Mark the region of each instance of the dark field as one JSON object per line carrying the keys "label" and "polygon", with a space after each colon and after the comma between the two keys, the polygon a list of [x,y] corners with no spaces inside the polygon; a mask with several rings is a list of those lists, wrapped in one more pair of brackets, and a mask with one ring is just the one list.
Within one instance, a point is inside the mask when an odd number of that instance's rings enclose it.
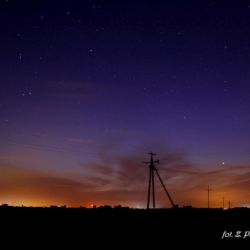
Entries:
{"label": "dark field", "polygon": [[[140,249],[151,246],[154,249],[217,249],[217,247],[235,246],[235,249],[243,249],[250,245],[250,214],[250,210],[241,208],[228,210],[216,209],[197,209],[189,208],[144,210],[123,208],[116,208],[104,207],[95,209],[75,208],[38,208],[16,207],[1,207],[0,209],[0,216],[2,233],[1,234],[2,243],[6,240],[9,246],[19,243],[20,247],[31,245],[35,249],[42,246],[48,248],[54,246],[70,246],[70,249],[84,249],[87,247],[108,249],[133,248],[137,247]],[[222,235],[225,230],[232,233],[232,237],[221,239]],[[235,237],[237,231],[241,231],[239,237]]]}

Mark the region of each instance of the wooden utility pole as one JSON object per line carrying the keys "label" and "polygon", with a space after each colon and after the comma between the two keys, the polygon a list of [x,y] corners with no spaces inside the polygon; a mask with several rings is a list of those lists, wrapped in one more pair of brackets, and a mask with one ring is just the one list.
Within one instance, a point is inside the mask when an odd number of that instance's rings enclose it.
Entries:
{"label": "wooden utility pole", "polygon": [[207,196],[208,202],[208,210],[210,207],[210,194],[211,188],[210,190],[209,186],[208,184],[207,192],[208,198]]}
{"label": "wooden utility pole", "polygon": [[157,154],[155,154],[151,152],[149,153],[150,157],[150,161],[146,162],[143,163],[148,164],[149,164],[149,181],[148,188],[147,205],[147,209],[151,208],[150,207],[151,195],[151,191],[152,193],[153,208],[155,208],[155,188],[154,176],[155,172],[158,178],[171,204],[174,209],[176,206],[173,201],[173,200],[168,191],[158,171],[155,166],[155,163],[159,164],[160,163],[159,160],[156,160],[156,161],[152,158]]}

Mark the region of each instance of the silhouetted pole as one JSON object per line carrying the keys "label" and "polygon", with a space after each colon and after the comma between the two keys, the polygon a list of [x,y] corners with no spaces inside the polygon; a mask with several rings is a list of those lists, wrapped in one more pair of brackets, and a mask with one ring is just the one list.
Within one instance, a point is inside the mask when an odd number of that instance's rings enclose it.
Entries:
{"label": "silhouetted pole", "polygon": [[222,204],[223,204],[222,208],[224,209],[224,195],[222,198]]}
{"label": "silhouetted pole", "polygon": [[152,174],[151,172],[152,176],[152,188],[153,202],[153,208],[155,208],[155,193],[154,180],[154,172],[152,168]]}
{"label": "silhouetted pole", "polygon": [[150,155],[150,161],[148,162],[143,162],[149,164],[149,179],[148,190],[147,205],[147,209],[149,209],[150,205],[151,192],[152,192],[153,206],[154,209],[155,207],[155,195],[154,178],[154,171],[155,167],[154,165],[155,163],[159,163],[159,161],[154,161],[153,156],[155,155],[157,154],[155,154],[151,152],[149,153]]}
{"label": "silhouetted pole", "polygon": [[[150,161],[149,162],[145,162],[143,163],[149,164],[149,179],[148,190],[147,205],[147,209],[151,208],[150,207],[151,189],[152,191],[153,207],[154,209],[155,207],[155,194],[154,177],[154,173],[155,171],[160,181],[161,185],[162,185],[167,196],[170,201],[171,205],[175,208],[176,206],[173,201],[166,187],[163,182],[163,181],[160,176],[157,169],[156,168],[154,164],[156,163],[158,164],[160,163],[159,160],[154,161],[153,156],[157,154],[155,154],[151,152],[149,153],[150,157]],[[152,189],[151,188],[152,185]]]}
{"label": "silhouetted pole", "polygon": [[208,190],[207,188],[208,196],[208,210],[210,207],[210,191],[212,189],[210,189],[208,184]]}
{"label": "silhouetted pole", "polygon": [[163,182],[159,174],[157,169],[155,169],[155,170],[160,181],[164,189],[166,194],[168,197],[172,206],[172,207],[176,207],[176,206],[173,201],[170,195]]}
{"label": "silhouetted pole", "polygon": [[229,199],[228,203],[228,207],[230,210],[231,206],[231,203]]}
{"label": "silhouetted pole", "polygon": [[150,200],[151,186],[151,168],[149,168],[149,178],[148,193],[147,206],[147,210],[149,208],[150,204]]}

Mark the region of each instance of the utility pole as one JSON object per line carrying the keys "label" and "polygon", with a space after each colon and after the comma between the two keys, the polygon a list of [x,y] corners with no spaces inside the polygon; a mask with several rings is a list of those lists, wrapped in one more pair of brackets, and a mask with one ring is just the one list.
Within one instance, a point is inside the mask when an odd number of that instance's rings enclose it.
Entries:
{"label": "utility pole", "polygon": [[231,207],[231,203],[229,199],[228,204],[228,209],[232,208]]}
{"label": "utility pole", "polygon": [[150,161],[146,162],[143,163],[148,164],[149,164],[149,181],[148,188],[147,205],[147,209],[151,208],[150,207],[151,195],[151,191],[152,193],[153,208],[155,208],[155,194],[154,176],[155,172],[157,176],[168,198],[173,208],[177,207],[176,206],[173,201],[165,185],[164,184],[162,179],[156,167],[155,168],[155,163],[159,164],[160,163],[159,160],[155,160],[154,161],[153,156],[157,155],[155,154],[151,152],[149,153],[150,157]]}
{"label": "utility pole", "polygon": [[207,196],[208,202],[208,210],[210,207],[210,193],[211,189],[209,188],[209,184],[207,190],[208,194],[208,198]]}
{"label": "utility pole", "polygon": [[[206,191],[207,193],[207,208],[210,209],[211,207],[211,202],[210,204],[211,198],[211,191],[213,191],[213,188],[212,190],[208,184]],[[224,195],[222,198],[223,207],[224,209]]]}
{"label": "utility pole", "polygon": [[224,209],[224,195],[222,198],[222,206],[223,204],[222,208]]}

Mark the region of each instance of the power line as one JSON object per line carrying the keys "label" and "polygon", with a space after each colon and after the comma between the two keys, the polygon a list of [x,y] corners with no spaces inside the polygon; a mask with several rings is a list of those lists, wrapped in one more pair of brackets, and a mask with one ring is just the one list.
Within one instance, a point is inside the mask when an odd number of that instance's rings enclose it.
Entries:
{"label": "power line", "polygon": [[[80,151],[74,151],[63,148],[58,147],[54,146],[41,145],[37,144],[23,143],[16,142],[11,140],[5,140],[5,142],[3,141],[0,142],[1,144],[5,144],[16,145],[32,149],[37,150],[39,150],[51,152],[63,153],[67,153],[75,155],[82,155],[82,152]],[[88,155],[91,155],[91,153],[88,153]],[[92,154],[93,156],[93,151]]]}

